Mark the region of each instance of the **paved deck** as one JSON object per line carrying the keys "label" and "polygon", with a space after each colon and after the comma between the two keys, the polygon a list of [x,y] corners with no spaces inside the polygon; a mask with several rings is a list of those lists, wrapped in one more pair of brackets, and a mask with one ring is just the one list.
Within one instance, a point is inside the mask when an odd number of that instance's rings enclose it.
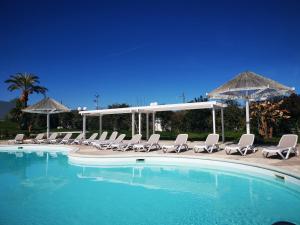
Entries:
{"label": "paved deck", "polygon": [[[189,142],[188,144],[191,150],[178,153],[163,153],[162,150],[154,151],[148,153],[140,152],[129,151],[125,152],[108,150],[98,150],[91,146],[78,146],[79,150],[74,153],[70,153],[76,156],[101,157],[114,156],[130,156],[128,155],[139,156],[144,155],[163,156],[168,157],[169,155],[184,156],[194,157],[193,156],[215,159],[236,160],[240,162],[251,163],[258,164],[262,166],[269,166],[274,167],[280,170],[284,170],[295,175],[300,176],[300,157],[293,154],[291,154],[291,158],[287,160],[282,160],[280,157],[276,156],[268,158],[263,158],[261,151],[261,147],[258,147],[258,151],[251,153],[246,156],[242,156],[238,153],[230,155],[227,155],[224,150],[210,154],[204,152],[202,153],[195,153],[192,149],[197,142]],[[161,141],[160,144],[172,144],[172,141]],[[221,150],[225,146],[221,145]]]}
{"label": "paved deck", "polygon": [[[236,160],[240,162],[258,164],[261,166],[271,167],[291,173],[297,176],[300,176],[300,157],[293,154],[291,156],[288,160],[282,160],[280,157],[276,156],[268,158],[263,158],[261,151],[262,147],[258,147],[258,151],[254,153],[247,154],[247,156],[242,156],[238,153],[230,155],[227,155],[224,150],[210,154],[204,152],[202,153],[195,153],[192,149],[197,142],[188,142],[189,150],[178,153],[163,153],[162,150],[153,151],[148,153],[142,152],[129,151],[125,152],[108,150],[98,150],[91,146],[87,146],[75,145],[80,149],[77,151],[70,154],[77,156],[95,157],[122,156],[140,156],[145,155],[162,156],[167,157],[171,155],[175,155],[178,157],[182,156],[206,158],[213,159]],[[173,144],[173,141],[160,141],[160,145],[169,144]],[[7,144],[7,141],[0,141],[0,144]],[[223,149],[225,145],[221,143],[220,148]],[[298,150],[300,147],[298,144]]]}

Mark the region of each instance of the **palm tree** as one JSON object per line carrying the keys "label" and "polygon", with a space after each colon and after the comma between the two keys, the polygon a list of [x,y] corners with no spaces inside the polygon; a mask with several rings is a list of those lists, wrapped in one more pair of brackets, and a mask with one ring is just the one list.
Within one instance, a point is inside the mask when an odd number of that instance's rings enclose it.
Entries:
{"label": "palm tree", "polygon": [[37,85],[41,82],[39,82],[39,77],[31,73],[16,73],[15,75],[11,75],[10,78],[5,81],[5,83],[9,83],[8,90],[10,91],[21,90],[21,94],[19,98],[19,100],[23,103],[25,107],[27,107],[27,103],[28,101],[29,95],[35,92],[36,93],[40,93],[45,95],[46,91],[48,91],[49,90],[45,87]]}

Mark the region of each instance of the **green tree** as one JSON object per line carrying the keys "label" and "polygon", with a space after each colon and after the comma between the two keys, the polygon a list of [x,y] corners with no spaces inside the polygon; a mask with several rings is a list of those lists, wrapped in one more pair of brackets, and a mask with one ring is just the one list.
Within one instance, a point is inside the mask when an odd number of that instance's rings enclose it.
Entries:
{"label": "green tree", "polygon": [[283,100],[277,102],[266,101],[262,102],[257,102],[253,103],[250,105],[251,113],[251,117],[257,120],[258,122],[258,130],[260,135],[265,139],[272,138],[273,136],[273,131],[275,126],[278,125],[279,121],[282,120],[290,118],[289,111],[286,109],[282,109]]}
{"label": "green tree", "polygon": [[18,98],[15,102],[16,105],[15,108],[11,109],[11,111],[9,113],[9,118],[12,120],[10,121],[17,122],[20,126],[20,123],[22,119],[22,103]]}
{"label": "green tree", "polygon": [[49,90],[45,87],[38,85],[40,83],[39,78],[39,77],[31,73],[16,73],[15,75],[11,75],[10,78],[4,82],[9,84],[8,89],[10,91],[21,90],[21,94],[19,98],[19,99],[23,104],[24,107],[27,107],[27,103],[29,99],[29,95],[33,93],[39,93],[44,94]]}

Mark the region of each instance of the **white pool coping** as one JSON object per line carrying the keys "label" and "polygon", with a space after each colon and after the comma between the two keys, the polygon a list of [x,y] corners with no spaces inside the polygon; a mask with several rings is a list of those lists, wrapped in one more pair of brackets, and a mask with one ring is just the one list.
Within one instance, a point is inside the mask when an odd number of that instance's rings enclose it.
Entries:
{"label": "white pool coping", "polygon": [[[238,172],[242,172],[253,173],[253,175],[261,175],[281,179],[285,182],[296,184],[298,186],[300,186],[300,176],[278,168],[271,166],[263,165],[255,163],[243,162],[235,160],[221,159],[216,159],[208,158],[201,156],[187,156],[167,155],[163,156],[135,155],[134,154],[121,156],[109,155],[96,156],[77,154],[73,154],[70,151],[69,158],[69,163],[78,166],[95,167],[126,166],[139,165],[137,162],[137,159],[141,159],[145,160],[146,164],[144,165],[159,166],[157,165],[174,166],[186,166],[201,167],[199,168],[207,167],[216,169],[220,168],[234,170]],[[140,165],[142,166],[142,162]]]}

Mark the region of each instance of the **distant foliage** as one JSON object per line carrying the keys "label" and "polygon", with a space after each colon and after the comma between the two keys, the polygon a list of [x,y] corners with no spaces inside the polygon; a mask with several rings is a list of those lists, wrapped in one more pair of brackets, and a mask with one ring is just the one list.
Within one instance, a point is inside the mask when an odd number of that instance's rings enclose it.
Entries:
{"label": "distant foliage", "polygon": [[[271,99],[267,102],[259,102],[251,104],[251,132],[264,138],[264,143],[268,139],[269,141],[272,136],[279,137],[283,134],[290,133],[299,133],[300,121],[300,96],[295,94],[288,97]],[[197,134],[206,134],[212,132],[212,109],[197,110],[157,112],[155,117],[160,119],[164,133],[173,134],[169,138],[173,140],[176,134],[185,132]],[[224,118],[225,134],[228,139],[230,135],[234,133],[239,135],[245,132],[245,107],[235,100],[224,101],[228,106],[224,111]],[[46,116],[37,114],[26,114],[28,123],[27,128],[21,110],[23,106],[21,102],[17,100],[16,107],[10,113],[8,119],[20,125],[18,129],[28,129],[28,126],[34,132],[44,131],[46,126]],[[82,130],[82,116],[78,114],[77,110],[68,113],[56,114],[50,116],[50,124],[51,130],[61,126],[64,130]],[[131,126],[131,114],[122,114],[118,115],[104,115],[102,120],[103,130],[111,131],[115,130],[126,133],[130,136]],[[87,130],[96,132],[99,128],[99,117],[87,117]],[[220,110],[216,110],[216,117],[217,132],[221,134],[221,127]],[[108,108],[118,108],[131,107],[125,103],[117,104],[108,105]],[[145,117],[143,113],[142,124],[142,131],[145,135],[146,124]],[[201,96],[190,102],[197,102],[206,101],[208,100]],[[0,133],[5,136],[7,132],[6,128],[0,127]],[[152,116],[149,116],[150,132],[152,128]],[[137,130],[138,122],[138,117],[136,114],[136,125],[135,129]]]}

